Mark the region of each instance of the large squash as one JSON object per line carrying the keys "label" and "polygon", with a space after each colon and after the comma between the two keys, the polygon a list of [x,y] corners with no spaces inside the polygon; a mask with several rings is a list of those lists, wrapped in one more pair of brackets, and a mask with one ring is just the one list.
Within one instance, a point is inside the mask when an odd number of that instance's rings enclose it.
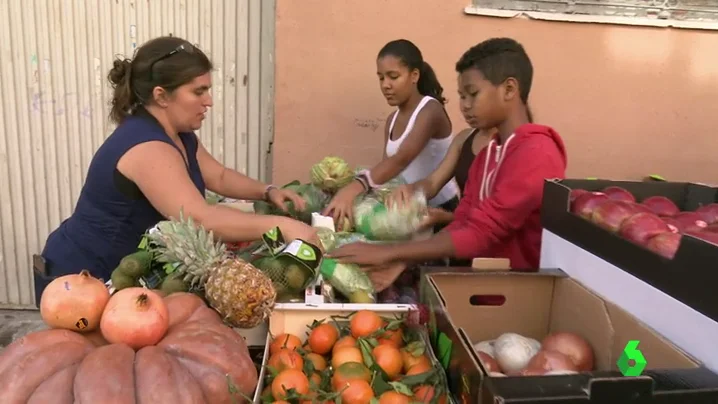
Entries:
{"label": "large squash", "polygon": [[107,344],[93,336],[88,337],[72,331],[55,329],[31,333],[9,345],[0,355],[0,383],[3,404],[74,404],[114,403],[119,404],[231,404],[246,401],[244,397],[251,397],[258,380],[257,370],[251,359],[244,339],[230,328],[224,325],[215,311],[206,306],[200,298],[190,293],[177,293],[164,298],[170,312],[170,327],[166,336],[155,346],[148,346],[136,352],[124,344]]}

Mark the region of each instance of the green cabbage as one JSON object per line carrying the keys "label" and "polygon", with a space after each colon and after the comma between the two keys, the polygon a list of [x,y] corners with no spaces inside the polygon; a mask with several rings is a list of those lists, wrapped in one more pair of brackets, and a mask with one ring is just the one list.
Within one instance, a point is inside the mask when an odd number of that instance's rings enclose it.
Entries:
{"label": "green cabbage", "polygon": [[284,201],[289,212],[283,212],[282,210],[270,203],[265,201],[254,201],[254,213],[269,215],[288,216],[311,225],[311,213],[319,213],[323,210],[330,200],[330,196],[317,187],[312,184],[300,184],[297,180],[286,185],[281,188],[292,190],[298,194],[304,199],[306,206],[304,211],[298,211],[291,201]]}
{"label": "green cabbage", "polygon": [[354,177],[354,173],[343,158],[329,156],[323,159],[311,168],[311,183],[323,191],[333,193],[350,183]]}

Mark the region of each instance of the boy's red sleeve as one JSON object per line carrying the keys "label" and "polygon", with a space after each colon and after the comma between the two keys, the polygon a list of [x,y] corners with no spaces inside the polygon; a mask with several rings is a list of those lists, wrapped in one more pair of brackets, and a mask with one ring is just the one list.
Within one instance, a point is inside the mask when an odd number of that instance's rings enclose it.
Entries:
{"label": "boy's red sleeve", "polygon": [[[506,240],[517,230],[522,227],[525,221],[531,213],[541,206],[545,178],[563,178],[565,170],[564,158],[552,139],[545,137],[538,141],[523,146],[506,155],[501,165],[492,191],[488,198],[471,207],[472,200],[478,202],[478,198],[461,200],[466,212],[457,212],[456,219],[447,230],[451,236],[457,258],[471,258],[481,256]],[[477,177],[471,176],[466,185],[476,181]],[[472,167],[472,174],[477,171]],[[478,184],[471,187],[477,188]]]}

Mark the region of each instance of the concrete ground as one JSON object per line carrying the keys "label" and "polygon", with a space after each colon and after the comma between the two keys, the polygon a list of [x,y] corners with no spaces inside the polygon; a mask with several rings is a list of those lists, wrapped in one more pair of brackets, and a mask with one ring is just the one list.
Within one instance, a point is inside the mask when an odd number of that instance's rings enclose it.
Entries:
{"label": "concrete ground", "polygon": [[0,310],[0,352],[13,341],[31,332],[38,331],[47,328],[41,319],[39,311],[33,310]]}

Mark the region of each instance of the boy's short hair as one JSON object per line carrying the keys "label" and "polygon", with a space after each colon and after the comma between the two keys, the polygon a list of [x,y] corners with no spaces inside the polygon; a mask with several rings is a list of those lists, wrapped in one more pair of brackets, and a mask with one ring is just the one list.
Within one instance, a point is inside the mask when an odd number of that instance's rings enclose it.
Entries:
{"label": "boy's short hair", "polygon": [[519,83],[520,97],[523,102],[527,103],[532,82],[533,70],[532,64],[522,45],[513,39],[509,38],[491,38],[472,47],[464,53],[456,64],[456,72],[461,73],[472,68],[479,70],[488,81],[495,85],[499,85],[512,76]]}

